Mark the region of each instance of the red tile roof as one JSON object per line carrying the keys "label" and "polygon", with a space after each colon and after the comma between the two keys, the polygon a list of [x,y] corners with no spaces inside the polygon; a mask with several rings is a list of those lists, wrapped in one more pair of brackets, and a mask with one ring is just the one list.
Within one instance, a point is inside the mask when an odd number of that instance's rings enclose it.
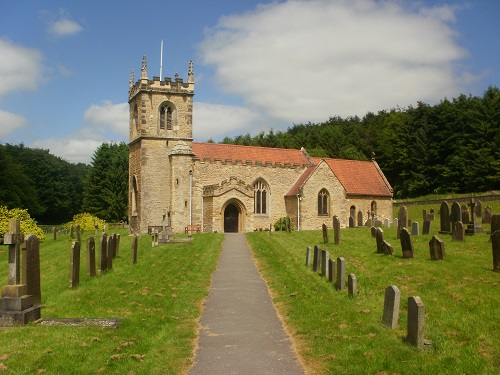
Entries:
{"label": "red tile roof", "polygon": [[295,183],[289,191],[285,196],[295,196],[299,193],[300,189],[305,182],[314,171],[316,168],[316,166],[309,166],[299,177]]}
{"label": "red tile roof", "polygon": [[212,161],[219,159],[223,162],[229,160],[233,163],[240,159],[243,164],[250,160],[254,164],[259,161],[263,164],[270,161],[273,165],[277,162],[283,164],[288,163],[292,166],[296,164],[302,166],[311,164],[307,158],[301,150],[293,149],[270,148],[266,147],[248,146],[226,144],[208,143],[201,143],[193,142],[192,147],[194,154],[202,160],[208,159]]}
{"label": "red tile roof", "polygon": [[[363,161],[325,158],[324,160],[335,174],[349,195],[361,195],[384,196],[392,196],[392,189],[375,162],[371,161]],[[322,159],[320,158],[313,158],[316,164]]]}

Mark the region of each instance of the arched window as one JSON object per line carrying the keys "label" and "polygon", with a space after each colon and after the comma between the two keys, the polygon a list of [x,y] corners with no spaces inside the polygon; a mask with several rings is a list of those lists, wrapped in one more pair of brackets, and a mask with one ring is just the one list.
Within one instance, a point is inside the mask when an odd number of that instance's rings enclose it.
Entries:
{"label": "arched window", "polygon": [[254,213],[259,214],[268,214],[268,204],[269,188],[265,181],[261,180],[257,180],[254,185],[254,200],[255,204],[254,209]]}
{"label": "arched window", "polygon": [[329,194],[327,190],[326,189],[322,189],[318,194],[318,215],[323,216],[328,216],[329,200]]}
{"label": "arched window", "polygon": [[171,106],[167,104],[160,106],[159,117],[159,125],[160,129],[165,130],[172,130],[173,126],[173,110]]}

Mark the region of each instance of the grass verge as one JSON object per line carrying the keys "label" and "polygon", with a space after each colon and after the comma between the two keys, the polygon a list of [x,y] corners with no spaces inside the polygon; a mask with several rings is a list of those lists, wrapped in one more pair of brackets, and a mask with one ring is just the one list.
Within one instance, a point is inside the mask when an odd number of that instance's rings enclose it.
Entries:
{"label": "grass verge", "polygon": [[[124,322],[117,328],[44,326],[33,324],[17,328],[2,329],[0,344],[0,366],[7,373],[23,374],[27,373],[74,374],[101,373],[106,374],[183,374],[191,365],[202,301],[207,296],[211,281],[222,246],[223,235],[214,234],[196,234],[192,244],[161,245],[152,249],[150,238],[146,236],[140,238],[137,265],[131,264],[131,239],[126,232],[117,231],[121,236],[120,253],[113,263],[113,269],[104,275],[90,278],[86,275],[86,251],[82,248],[81,261],[80,286],[76,289],[69,289],[69,266],[71,242],[67,236],[61,236],[55,241],[48,239],[41,245],[42,318],[122,318]],[[7,246],[0,246],[0,279],[7,283]]]}

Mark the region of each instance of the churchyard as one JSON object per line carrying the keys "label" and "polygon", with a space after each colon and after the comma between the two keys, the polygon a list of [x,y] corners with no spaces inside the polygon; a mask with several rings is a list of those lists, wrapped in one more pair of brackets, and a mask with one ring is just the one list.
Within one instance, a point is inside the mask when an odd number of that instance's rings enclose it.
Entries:
{"label": "churchyard", "polygon": [[[263,276],[267,281],[274,301],[308,373],[395,374],[450,373],[500,373],[500,322],[498,318],[500,307],[500,273],[493,272],[492,246],[486,233],[464,236],[464,241],[454,241],[451,234],[440,234],[439,215],[435,216],[428,235],[411,235],[413,258],[404,258],[397,227],[382,228],[384,241],[391,245],[394,255],[386,255],[369,227],[343,228],[335,234],[330,221],[327,226],[329,242],[325,243],[323,230],[298,232],[258,232],[246,234]],[[176,374],[185,373],[191,364],[203,298],[207,295],[212,273],[215,269],[223,238],[222,234],[194,234],[192,243],[164,244],[152,246],[151,235],[139,238],[135,263],[132,250],[133,238],[124,230],[118,230],[120,237],[119,253],[112,260],[111,269],[100,269],[99,236],[95,238],[96,276],[88,276],[86,238],[95,233],[83,233],[80,251],[80,270],[75,284],[75,249],[70,234],[59,235],[56,240],[49,236],[40,246],[41,319],[78,318],[73,325],[49,325],[30,323],[21,327],[1,329],[0,354],[0,371],[7,373],[93,373],[141,374],[158,373]],[[425,343],[420,348],[408,339],[408,305],[425,305],[423,313]],[[397,287],[400,295],[400,310],[392,324],[382,324],[387,287]],[[431,260],[429,243],[435,234],[444,242],[445,256],[443,260]],[[4,244],[0,249],[0,280],[8,280],[8,247]],[[408,219],[421,222],[422,209],[440,211],[437,204],[423,207],[408,206]],[[325,250],[314,268],[313,259],[306,265],[307,247],[315,248]],[[117,328],[99,324],[100,320],[117,322]],[[493,201],[493,213],[500,212],[500,201]],[[338,285],[337,276],[343,268],[344,279]],[[394,208],[394,218],[398,217],[399,207]],[[482,226],[488,232],[489,223]]]}

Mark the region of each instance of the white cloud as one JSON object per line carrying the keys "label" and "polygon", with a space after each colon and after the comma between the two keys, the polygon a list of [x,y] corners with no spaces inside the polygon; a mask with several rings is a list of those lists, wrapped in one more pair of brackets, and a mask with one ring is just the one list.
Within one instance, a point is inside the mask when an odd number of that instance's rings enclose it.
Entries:
{"label": "white cloud", "polygon": [[129,107],[128,103],[124,103],[112,104],[110,101],[104,100],[101,105],[93,105],[84,112],[84,122],[93,129],[102,132],[109,130],[118,135],[128,138],[129,132]]}
{"label": "white cloud", "polygon": [[290,122],[325,121],[331,116],[365,115],[369,111],[375,111],[413,104],[419,101],[435,102],[446,96],[456,96],[462,88],[462,77],[471,77],[455,70],[455,64],[466,56],[466,52],[455,43],[456,33],[450,25],[454,20],[455,9],[450,6],[424,8],[415,3],[363,0],[292,0],[260,6],[253,12],[221,18],[217,26],[210,31],[200,46],[201,55],[205,64],[214,66],[216,73],[215,80],[226,93],[240,96],[246,104],[259,110],[262,115]]}
{"label": "white cloud", "polygon": [[50,23],[47,30],[50,34],[58,38],[75,35],[76,34],[83,30],[82,26],[81,26],[76,22],[65,17],[63,17]]}
{"label": "white cloud", "polygon": [[0,109],[0,138],[7,137],[15,131],[24,127],[28,125],[28,121],[23,117],[19,115],[5,111]]}
{"label": "white cloud", "polygon": [[243,107],[226,105],[213,104],[201,102],[195,102],[193,112],[193,133],[197,140],[206,140],[210,139],[219,140],[232,132],[240,130],[254,134],[257,132],[257,124],[262,124],[262,119],[259,113]]}
{"label": "white cloud", "polygon": [[83,163],[89,164],[95,151],[101,144],[107,142],[104,140],[78,138],[49,138],[51,139],[39,140],[32,143],[29,147],[36,148],[48,149],[51,154],[58,156],[69,162],[76,163],[82,162]]}
{"label": "white cloud", "polygon": [[0,39],[0,99],[11,92],[27,90],[35,91],[42,80],[42,54],[37,50],[20,46],[4,39]]}

